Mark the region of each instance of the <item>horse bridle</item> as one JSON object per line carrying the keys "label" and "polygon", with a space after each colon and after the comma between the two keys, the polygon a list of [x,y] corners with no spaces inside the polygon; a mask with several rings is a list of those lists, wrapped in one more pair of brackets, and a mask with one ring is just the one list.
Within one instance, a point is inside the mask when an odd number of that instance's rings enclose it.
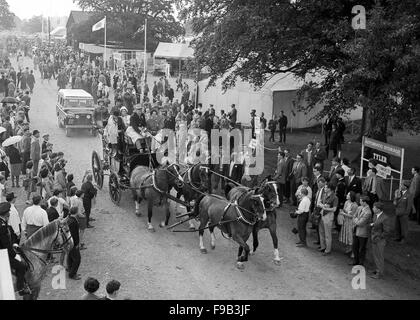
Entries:
{"label": "horse bridle", "polygon": [[[182,176],[180,174],[176,166],[176,164],[172,163],[174,164],[171,164],[165,168],[165,171],[170,175],[176,179],[176,181],[180,181],[177,184],[178,187],[181,188],[184,186],[184,180]],[[169,171],[168,169],[171,168],[172,166],[176,173],[176,175]]]}

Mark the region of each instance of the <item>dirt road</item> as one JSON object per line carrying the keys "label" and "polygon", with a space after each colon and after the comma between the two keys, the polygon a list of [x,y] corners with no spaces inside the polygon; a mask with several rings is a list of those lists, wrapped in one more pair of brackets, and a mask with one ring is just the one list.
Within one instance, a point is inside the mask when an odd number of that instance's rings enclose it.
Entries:
{"label": "dirt road", "polygon": [[[164,214],[158,209],[154,216],[155,233],[151,233],[146,230],[146,214],[139,218],[135,216],[130,191],[122,195],[121,207],[116,207],[109,199],[106,177],[104,190],[99,192],[97,204],[91,216],[97,220],[94,224],[95,228],[86,231],[85,239],[88,249],[82,252],[82,262],[79,271],[82,276],[82,281],[66,280],[66,290],[52,290],[51,285],[52,273],[49,272],[43,284],[40,299],[51,300],[78,299],[84,293],[83,282],[88,276],[96,277],[101,283],[100,293],[104,294],[106,281],[116,279],[122,283],[121,296],[133,299],[326,299],[420,299],[419,282],[414,281],[392,270],[386,280],[373,280],[368,277],[366,281],[366,290],[353,290],[351,284],[353,276],[348,261],[341,252],[334,252],[330,257],[323,257],[315,249],[310,238],[311,249],[300,249],[295,246],[296,238],[290,231],[296,221],[291,221],[287,210],[278,210],[278,229],[280,253],[283,258],[280,266],[274,265],[272,243],[268,231],[261,232],[259,252],[246,264],[245,270],[239,271],[234,264],[238,245],[225,239],[217,232],[217,248],[206,255],[200,253],[198,245],[198,235],[190,233],[172,233],[157,227]],[[75,174],[75,182],[79,187],[85,170],[90,168],[92,150],[102,151],[100,140],[91,136],[67,138],[63,129],[58,129],[55,108],[57,89],[55,81],[41,83],[37,73],[37,81],[30,114],[32,129],[37,129],[44,133],[49,133],[55,150],[64,152],[68,161],[67,172]],[[209,249],[209,235],[206,233],[206,242]],[[31,61],[26,61],[28,66],[32,67]]]}

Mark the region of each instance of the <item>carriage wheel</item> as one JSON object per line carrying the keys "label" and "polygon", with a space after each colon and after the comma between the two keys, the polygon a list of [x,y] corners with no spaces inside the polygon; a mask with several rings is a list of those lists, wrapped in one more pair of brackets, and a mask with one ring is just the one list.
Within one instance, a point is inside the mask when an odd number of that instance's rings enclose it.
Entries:
{"label": "carriage wheel", "polygon": [[119,205],[121,198],[121,191],[118,179],[118,177],[115,173],[111,173],[111,174],[109,178],[109,192],[111,200],[115,203],[113,204]]}
{"label": "carriage wheel", "polygon": [[92,171],[95,183],[101,190],[103,187],[104,179],[104,175],[103,170],[102,163],[97,152],[95,150],[92,155]]}

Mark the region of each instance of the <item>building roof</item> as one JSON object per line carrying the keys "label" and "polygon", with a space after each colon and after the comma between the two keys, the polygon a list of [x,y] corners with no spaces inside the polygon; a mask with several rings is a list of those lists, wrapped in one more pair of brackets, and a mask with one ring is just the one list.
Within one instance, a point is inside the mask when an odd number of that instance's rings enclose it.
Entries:
{"label": "building roof", "polygon": [[69,18],[67,22],[67,26],[66,27],[68,28],[70,23],[77,24],[82,23],[86,21],[95,14],[95,12],[77,11],[71,11],[70,14]]}
{"label": "building roof", "polygon": [[189,46],[188,44],[178,43],[172,43],[160,42],[154,54],[155,59],[156,58],[161,58],[172,59],[185,60],[194,58],[194,49],[190,47]]}

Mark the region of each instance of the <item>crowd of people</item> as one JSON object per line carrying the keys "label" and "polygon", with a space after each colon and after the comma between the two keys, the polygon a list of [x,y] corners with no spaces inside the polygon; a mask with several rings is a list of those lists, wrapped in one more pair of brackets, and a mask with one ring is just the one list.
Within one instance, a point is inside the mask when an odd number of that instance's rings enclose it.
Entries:
{"label": "crowd of people", "polygon": [[388,215],[383,213],[386,207],[387,194],[384,181],[378,174],[376,167],[379,163],[374,159],[370,160],[366,179],[362,181],[356,174],[356,168],[349,166],[349,160],[333,157],[330,171],[325,170],[325,163],[328,158],[325,148],[318,142],[310,142],[306,149],[297,154],[294,160],[287,148],[279,150],[277,168],[273,177],[277,181],[281,204],[288,203],[298,209],[290,213],[292,218],[297,218],[297,227],[292,231],[300,237],[297,246],[303,248],[308,247],[307,228],[309,222],[316,236],[314,243],[323,256],[331,255],[333,240],[332,233],[337,232],[339,241],[345,248],[345,253],[352,257],[351,265],[364,265],[366,260],[366,252],[368,241],[372,242],[372,254],[376,268],[372,273],[372,278],[382,278],[384,274],[384,253],[386,242],[391,236],[391,226],[394,225],[395,235],[394,241],[402,244],[407,241],[408,225],[409,217],[413,215],[418,217],[420,211],[419,204],[420,188],[419,167],[412,168],[413,179],[409,181],[404,181],[395,193],[393,199],[393,205],[396,213],[394,222],[388,221]]}
{"label": "crowd of people", "polygon": [[[93,201],[96,196],[97,191],[92,183],[93,177],[89,170],[85,175],[81,187],[77,187],[74,182],[74,175],[66,172],[66,162],[63,152],[55,151],[48,134],[42,134],[37,130],[30,130],[29,111],[31,100],[32,87],[14,72],[13,68],[9,68],[1,77],[11,82],[6,86],[5,96],[15,98],[8,103],[3,103],[1,111],[2,126],[0,128],[0,140],[2,144],[0,150],[0,249],[8,249],[12,269],[16,270],[17,280],[17,290],[21,296],[30,293],[28,288],[24,281],[24,275],[27,269],[25,263],[17,259],[13,244],[17,245],[32,236],[35,232],[57,219],[66,219],[75,245],[68,255],[68,273],[70,279],[79,280],[80,276],[77,272],[81,261],[80,250],[86,249],[83,236],[85,229],[94,227],[90,223],[95,220],[90,216]],[[21,216],[15,205],[18,193],[25,197],[27,207]]]}

